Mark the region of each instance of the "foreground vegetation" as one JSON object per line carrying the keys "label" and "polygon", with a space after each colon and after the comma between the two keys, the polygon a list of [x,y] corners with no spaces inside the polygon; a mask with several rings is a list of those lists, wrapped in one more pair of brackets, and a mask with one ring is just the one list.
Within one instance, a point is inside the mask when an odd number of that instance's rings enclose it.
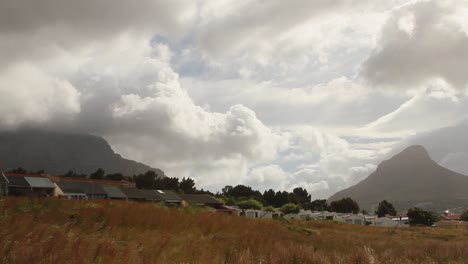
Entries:
{"label": "foreground vegetation", "polygon": [[330,222],[310,221],[258,220],[226,216],[189,207],[181,209],[166,208],[153,204],[140,204],[110,201],[97,201],[39,200],[24,198],[9,198],[0,200],[0,255],[2,263],[117,263],[465,263],[468,258],[468,231],[431,228],[409,228],[405,229],[369,227]]}

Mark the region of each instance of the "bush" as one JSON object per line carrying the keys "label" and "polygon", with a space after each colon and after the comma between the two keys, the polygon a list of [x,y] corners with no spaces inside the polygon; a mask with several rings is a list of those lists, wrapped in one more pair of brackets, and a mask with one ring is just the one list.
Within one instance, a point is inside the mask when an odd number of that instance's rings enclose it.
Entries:
{"label": "bush", "polygon": [[241,201],[237,203],[237,206],[242,209],[255,209],[259,210],[263,208],[263,205],[258,201],[253,199],[249,199],[247,200]]}
{"label": "bush", "polygon": [[299,205],[293,204],[294,203],[290,203],[283,205],[280,209],[280,211],[284,214],[298,213],[300,210],[300,209]]}

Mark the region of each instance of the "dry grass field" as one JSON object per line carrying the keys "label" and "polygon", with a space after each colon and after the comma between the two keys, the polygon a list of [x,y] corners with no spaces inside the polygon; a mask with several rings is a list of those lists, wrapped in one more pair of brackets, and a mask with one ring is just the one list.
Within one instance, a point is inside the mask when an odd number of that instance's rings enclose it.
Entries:
{"label": "dry grass field", "polygon": [[468,230],[429,228],[411,228],[401,229],[357,226],[340,223],[316,221],[298,221],[258,220],[226,216],[192,208],[174,209],[161,207],[154,204],[143,204],[109,201],[36,200],[25,198],[5,198],[0,200],[0,263],[270,263],[448,263],[468,263]]}

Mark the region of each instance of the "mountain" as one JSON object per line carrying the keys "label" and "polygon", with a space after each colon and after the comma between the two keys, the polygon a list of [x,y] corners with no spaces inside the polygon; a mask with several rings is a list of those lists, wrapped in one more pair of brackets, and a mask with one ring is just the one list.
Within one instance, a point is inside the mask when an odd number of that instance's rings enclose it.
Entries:
{"label": "mountain", "polygon": [[366,179],[351,187],[338,192],[329,198],[329,202],[346,197],[350,197],[359,203],[361,208],[367,210],[371,210],[372,206],[377,204],[384,199],[392,203],[396,209],[402,211],[414,206],[424,207],[434,210],[442,210],[455,207],[464,206],[468,206],[468,177],[445,168],[433,161],[424,147],[419,145],[415,145],[407,148],[390,159],[382,162],[373,173],[369,175]]}
{"label": "mountain", "polygon": [[0,170],[4,171],[20,167],[30,171],[34,171],[43,169],[46,173],[54,175],[65,173],[70,170],[79,173],[84,173],[89,174],[100,168],[104,169],[106,173],[113,173],[118,172],[130,176],[134,174],[144,173],[149,170],[154,170],[158,175],[165,176],[163,171],[132,160],[125,159],[113,151],[111,147],[103,138],[91,135],[44,131],[28,130],[0,132]]}

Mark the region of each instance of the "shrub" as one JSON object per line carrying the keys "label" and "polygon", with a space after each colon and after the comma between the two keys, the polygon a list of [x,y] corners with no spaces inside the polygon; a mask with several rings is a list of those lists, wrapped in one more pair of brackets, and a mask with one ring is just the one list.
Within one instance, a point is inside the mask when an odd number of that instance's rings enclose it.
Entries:
{"label": "shrub", "polygon": [[290,203],[283,205],[280,209],[280,211],[284,214],[288,214],[297,213],[301,210],[300,209],[299,205],[293,204],[294,203]]}
{"label": "shrub", "polygon": [[237,206],[242,209],[257,209],[259,210],[263,208],[263,205],[258,201],[253,199],[249,199],[247,200],[241,201],[237,203]]}

